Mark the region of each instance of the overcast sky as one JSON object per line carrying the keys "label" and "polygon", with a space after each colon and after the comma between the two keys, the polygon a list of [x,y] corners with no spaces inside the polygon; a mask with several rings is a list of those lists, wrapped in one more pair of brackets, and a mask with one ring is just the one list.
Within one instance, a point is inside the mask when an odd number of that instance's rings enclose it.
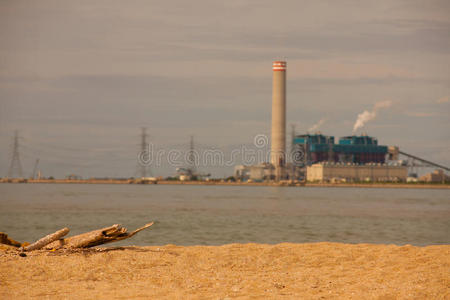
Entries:
{"label": "overcast sky", "polygon": [[[255,134],[270,134],[271,102],[271,61],[285,58],[288,63],[288,124],[296,124],[298,133],[303,133],[321,120],[320,132],[338,137],[351,134],[358,114],[371,109],[376,102],[390,100],[393,106],[383,110],[361,130],[378,138],[380,144],[399,146],[402,150],[450,166],[450,1],[271,1],[267,0],[187,1],[46,1],[0,0],[0,176],[7,176],[10,161],[13,131],[19,130],[24,175],[29,176],[36,158],[40,158],[40,168],[44,175],[61,177],[73,173],[85,176],[135,176],[140,127],[147,126],[151,141],[159,147],[187,148],[191,134],[200,148],[214,147],[229,150],[241,144],[251,144]],[[212,171],[217,176],[231,175],[232,168],[208,168],[203,171]],[[174,167],[153,168],[154,175],[167,175],[174,172]]]}

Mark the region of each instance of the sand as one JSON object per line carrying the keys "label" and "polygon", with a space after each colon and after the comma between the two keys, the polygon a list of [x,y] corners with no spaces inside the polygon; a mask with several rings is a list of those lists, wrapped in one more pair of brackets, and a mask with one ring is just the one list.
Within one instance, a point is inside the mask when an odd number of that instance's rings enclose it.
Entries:
{"label": "sand", "polygon": [[221,246],[199,246],[185,247],[170,245],[155,247],[128,247],[82,250],[69,252],[61,250],[28,252],[26,257],[19,256],[16,250],[0,250],[0,299],[40,298],[59,299],[144,299],[337,299],[450,299],[450,245],[425,247],[359,244],[355,245],[334,243],[286,244],[274,245],[248,244],[233,244]]}

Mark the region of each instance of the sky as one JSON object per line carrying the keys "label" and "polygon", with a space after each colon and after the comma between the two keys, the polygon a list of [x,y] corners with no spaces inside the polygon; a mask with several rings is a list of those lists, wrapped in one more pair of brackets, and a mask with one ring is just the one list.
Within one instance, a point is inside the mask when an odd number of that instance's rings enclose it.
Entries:
{"label": "sky", "polygon": [[[63,177],[69,174],[91,177],[111,176],[124,177],[136,176],[141,127],[147,127],[150,142],[158,149],[188,149],[191,134],[198,149],[218,149],[228,152],[245,145],[251,145],[256,135],[270,135],[272,60],[287,60],[287,123],[296,125],[298,135],[310,129],[338,137],[350,135],[359,114],[373,109],[376,103],[388,101],[391,105],[378,111],[377,116],[357,132],[377,137],[380,144],[399,146],[401,150],[444,165],[450,166],[450,1],[385,1],[270,1],[266,0],[190,1],[110,1],[96,0],[82,1],[42,0],[38,1],[0,0],[0,176],[6,176],[11,161],[14,130],[19,130],[20,157],[25,176],[30,176],[36,158],[43,176]],[[232,175],[233,166],[203,166],[198,168],[215,176]],[[152,174],[166,176],[175,173],[175,165],[163,164],[151,167]]]}

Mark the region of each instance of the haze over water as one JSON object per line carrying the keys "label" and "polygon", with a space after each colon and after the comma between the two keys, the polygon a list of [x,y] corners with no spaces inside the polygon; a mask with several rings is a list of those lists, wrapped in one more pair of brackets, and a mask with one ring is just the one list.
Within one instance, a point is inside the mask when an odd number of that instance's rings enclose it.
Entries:
{"label": "haze over water", "polygon": [[131,239],[109,245],[162,245],[166,244],[189,245],[217,245],[231,243],[240,243],[321,242],[368,243],[428,245],[433,244],[450,244],[450,192],[446,190],[335,188],[204,186],[174,185],[106,185],[68,184],[1,184],[0,189],[0,230],[16,240],[32,242],[45,235],[64,227],[69,227],[72,235],[119,223],[132,230],[150,221],[157,221],[153,227],[140,233]]}

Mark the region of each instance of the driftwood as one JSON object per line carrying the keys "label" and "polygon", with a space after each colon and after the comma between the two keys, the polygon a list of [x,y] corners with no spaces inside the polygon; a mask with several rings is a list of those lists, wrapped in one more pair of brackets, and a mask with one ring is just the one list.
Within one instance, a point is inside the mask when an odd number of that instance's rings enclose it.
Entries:
{"label": "driftwood", "polygon": [[112,226],[96,230],[78,235],[57,240],[45,246],[44,250],[45,249],[72,248],[87,248],[96,246],[129,238],[133,236],[139,232],[153,225],[153,222],[151,222],[142,227],[128,234],[127,229],[118,224],[112,225]]}
{"label": "driftwood", "polygon": [[9,245],[9,246],[18,247],[22,246],[22,244],[21,243],[14,240],[8,237],[8,235],[6,233],[0,232],[0,244]]}
{"label": "driftwood", "polygon": [[49,244],[55,241],[60,239],[64,236],[69,232],[69,228],[64,228],[52,234],[46,236],[40,239],[34,243],[23,248],[23,250],[27,251],[36,250],[40,249]]}

